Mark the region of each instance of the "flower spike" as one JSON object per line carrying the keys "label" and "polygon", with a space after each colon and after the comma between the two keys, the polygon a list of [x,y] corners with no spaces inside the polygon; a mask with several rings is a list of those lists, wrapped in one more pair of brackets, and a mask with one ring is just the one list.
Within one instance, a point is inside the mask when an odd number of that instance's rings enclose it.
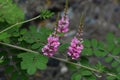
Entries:
{"label": "flower spike", "polygon": [[83,20],[82,22],[83,18],[81,18],[79,28],[77,35],[73,38],[70,45],[68,49],[68,53],[67,53],[70,57],[71,55],[71,58],[75,60],[79,58],[82,51],[84,47],[82,43],[83,41],[83,37],[82,39],[83,33],[83,29],[82,31],[83,25]]}

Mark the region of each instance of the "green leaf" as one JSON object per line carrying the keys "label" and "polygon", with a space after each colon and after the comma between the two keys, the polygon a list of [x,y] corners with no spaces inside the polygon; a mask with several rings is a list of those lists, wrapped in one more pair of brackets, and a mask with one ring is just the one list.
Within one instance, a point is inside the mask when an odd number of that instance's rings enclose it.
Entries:
{"label": "green leaf", "polygon": [[117,69],[117,72],[120,72],[120,67],[115,68]]}
{"label": "green leaf", "polygon": [[115,61],[113,61],[111,65],[113,67],[117,67],[119,64],[119,62]]}
{"label": "green leaf", "polygon": [[46,63],[48,62],[48,58],[47,57],[42,55],[38,55],[37,57],[36,55],[36,63],[35,64],[37,68],[42,70],[46,69]]}
{"label": "green leaf", "polygon": [[115,44],[113,43],[111,43],[107,45],[107,49],[110,53],[115,47]]}
{"label": "green leaf", "polygon": [[118,28],[120,28],[120,22],[118,25]]}
{"label": "green leaf", "polygon": [[8,43],[10,43],[10,39],[8,38],[6,39],[4,39],[3,42]]}
{"label": "green leaf", "polygon": [[13,33],[14,38],[15,37],[18,37],[19,35],[19,33]]}
{"label": "green leaf", "polygon": [[95,65],[96,69],[97,69],[102,72],[104,72],[105,68],[105,67],[100,61]]}
{"label": "green leaf", "polygon": [[81,75],[84,76],[92,75],[92,74],[89,70],[85,70],[81,72]]}
{"label": "green leaf", "polygon": [[114,55],[118,55],[120,52],[120,48],[118,47],[117,47],[113,49],[112,54]]}
{"label": "green leaf", "polygon": [[26,60],[25,62],[25,60],[21,62],[21,69],[23,69],[23,70],[28,68],[28,66],[31,66],[31,62]]}
{"label": "green leaf", "polygon": [[106,39],[108,44],[107,45],[107,50],[110,52],[114,49],[115,45],[115,37],[112,33],[108,33]]}
{"label": "green leaf", "polygon": [[[24,20],[24,14],[22,10],[15,4],[14,4],[12,0],[7,0],[5,1],[1,0],[1,3],[0,4],[3,4],[3,5],[0,9],[1,9],[0,14],[1,17],[0,22],[5,22],[10,25],[11,25]],[[3,3],[3,2],[4,2],[5,3]],[[15,11],[17,12],[14,12]]]}
{"label": "green leaf", "polygon": [[[35,74],[37,68],[35,68],[37,67],[33,65],[35,64],[29,63],[30,65],[27,70],[27,72],[30,76],[31,75]],[[21,66],[22,66],[22,65],[21,64]]]}
{"label": "green leaf", "polygon": [[46,19],[51,17],[54,13],[48,10],[41,10],[41,14],[40,12],[41,18]]}
{"label": "green leaf", "polygon": [[95,48],[98,46],[98,43],[96,39],[92,39],[91,42],[92,47]]}
{"label": "green leaf", "polygon": [[29,27],[30,31],[34,33],[35,32],[37,32],[37,30],[36,26],[31,26]]}
{"label": "green leaf", "polygon": [[106,56],[107,53],[103,51],[95,50],[94,49],[94,54],[98,57],[102,57]]}
{"label": "green leaf", "polygon": [[70,44],[69,43],[65,43],[60,45],[58,50],[61,52],[66,50]]}
{"label": "green leaf", "polygon": [[98,46],[97,46],[99,50],[105,50],[104,43],[99,41],[98,44]]}
{"label": "green leaf", "polygon": [[116,77],[112,76],[107,76],[106,79],[109,80],[116,80]]}
{"label": "green leaf", "polygon": [[68,69],[73,70],[73,71],[77,69],[78,68],[74,65],[67,63],[66,64],[68,68]]}
{"label": "green leaf", "polygon": [[106,62],[110,62],[114,59],[111,57],[106,57],[105,60]]}
{"label": "green leaf", "polygon": [[45,27],[41,27],[39,32],[42,34],[46,34],[43,36],[48,35],[48,36],[54,31],[50,29]]}
{"label": "green leaf", "polygon": [[24,34],[23,35],[23,40],[27,42],[28,43],[32,44],[33,43],[37,43],[35,42],[40,43],[46,43],[47,42],[47,38],[52,32],[52,30],[45,28],[46,27],[38,29],[34,26],[30,26],[30,31],[28,31]]}
{"label": "green leaf", "polygon": [[17,41],[21,41],[20,42],[24,40],[23,37],[21,37],[17,39],[19,40]]}
{"label": "green leaf", "polygon": [[13,74],[12,72],[12,75],[10,79],[11,80],[17,80],[18,75],[19,77],[18,72],[14,72]]}
{"label": "green leaf", "polygon": [[0,64],[4,62],[5,61],[0,59]]}
{"label": "green leaf", "polygon": [[115,35],[114,37],[113,33],[108,33],[106,37],[107,43],[109,44],[114,43]]}
{"label": "green leaf", "polygon": [[20,32],[21,35],[25,34],[27,31],[26,29],[22,29]]}
{"label": "green leaf", "polygon": [[93,74],[92,76],[90,76],[86,79],[89,80],[96,80],[96,78]]}
{"label": "green leaf", "polygon": [[40,48],[41,44],[39,43],[34,43],[31,47],[32,49],[36,49]]}
{"label": "green leaf", "polygon": [[82,55],[91,56],[93,55],[93,52],[91,48],[84,48],[82,52]]}
{"label": "green leaf", "polygon": [[89,47],[87,48],[91,47],[90,41],[86,39],[85,39],[83,43],[85,47]]}
{"label": "green leaf", "polygon": [[10,35],[9,34],[5,32],[5,33],[0,34],[0,40],[5,40],[3,39],[9,38]]}
{"label": "green leaf", "polygon": [[39,69],[44,70],[46,67],[47,61],[48,63],[48,58],[47,57],[40,54],[30,53],[22,53],[17,56],[20,58],[22,58],[21,67],[22,69],[26,69],[28,74],[31,75],[35,73],[37,69]]}
{"label": "green leaf", "polygon": [[81,80],[82,76],[80,73],[74,73],[71,78],[71,80]]}
{"label": "green leaf", "polygon": [[35,36],[31,34],[33,33],[28,33],[30,32],[27,33],[23,35],[23,39],[28,43],[30,43],[30,44],[35,42],[34,37]]}
{"label": "green leaf", "polygon": [[117,79],[120,80],[120,74],[117,74]]}
{"label": "green leaf", "polygon": [[80,61],[81,64],[87,66],[91,65],[89,63],[89,62],[88,58],[81,56]]}
{"label": "green leaf", "polygon": [[120,37],[117,38],[118,44],[120,44]]}

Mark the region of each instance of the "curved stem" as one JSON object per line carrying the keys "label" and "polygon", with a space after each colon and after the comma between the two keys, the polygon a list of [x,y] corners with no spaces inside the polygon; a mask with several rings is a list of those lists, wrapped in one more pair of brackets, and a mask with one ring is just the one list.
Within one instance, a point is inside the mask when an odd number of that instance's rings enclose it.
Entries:
{"label": "curved stem", "polygon": [[14,27],[18,25],[32,21],[41,17],[40,15],[38,16],[33,18],[25,21],[19,22],[13,25],[12,25],[9,27],[1,31],[0,30],[0,34]]}
{"label": "curved stem", "polygon": [[101,73],[99,70],[89,67],[79,64],[68,61],[67,60],[55,57],[51,57],[58,60],[64,62],[74,65],[87,69],[95,72]]}
{"label": "curved stem", "polygon": [[[98,70],[90,67],[79,64],[68,61],[65,59],[54,57],[50,57],[52,58],[66,63],[70,63],[70,64],[84,68],[95,72],[101,73],[102,72]],[[28,49],[21,47],[13,45],[6,43],[0,42],[0,44],[14,48],[25,51],[37,54],[39,54],[39,52]],[[116,75],[111,73],[106,73],[107,75],[116,77]]]}
{"label": "curved stem", "polygon": [[65,17],[67,15],[68,5],[68,0],[66,0],[66,2],[64,11]]}

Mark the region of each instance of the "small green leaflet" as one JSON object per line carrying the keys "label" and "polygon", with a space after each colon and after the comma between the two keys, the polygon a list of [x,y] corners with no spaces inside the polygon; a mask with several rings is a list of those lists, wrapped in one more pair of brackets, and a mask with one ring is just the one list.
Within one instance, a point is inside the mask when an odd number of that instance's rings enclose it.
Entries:
{"label": "small green leaflet", "polygon": [[10,35],[9,34],[5,32],[5,33],[0,34],[0,40],[5,40],[3,39],[9,38]]}
{"label": "small green leaflet", "polygon": [[26,69],[28,74],[31,75],[35,73],[37,69],[43,70],[46,69],[46,65],[48,61],[48,58],[47,57],[40,54],[31,53],[25,52],[27,53],[22,53],[17,56],[20,58],[22,58],[21,67],[22,69]]}

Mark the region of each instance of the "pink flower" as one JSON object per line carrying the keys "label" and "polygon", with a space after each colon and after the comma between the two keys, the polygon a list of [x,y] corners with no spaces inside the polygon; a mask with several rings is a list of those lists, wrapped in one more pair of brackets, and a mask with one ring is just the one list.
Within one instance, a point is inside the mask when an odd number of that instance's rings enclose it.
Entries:
{"label": "pink flower", "polygon": [[67,54],[73,58],[71,59],[78,59],[80,56],[80,54],[83,48],[84,48],[82,44],[80,44],[80,41],[75,37],[74,37],[71,42],[71,44],[68,49],[68,53]]}
{"label": "pink flower", "polygon": [[58,22],[58,27],[57,31],[61,33],[63,33],[68,32],[69,28],[68,30],[69,23],[69,19],[68,16],[63,16]]}
{"label": "pink flower", "polygon": [[51,34],[48,38],[48,42],[42,49],[43,54],[47,56],[52,57],[58,49],[59,44],[60,46],[59,37],[57,36],[53,36]]}

